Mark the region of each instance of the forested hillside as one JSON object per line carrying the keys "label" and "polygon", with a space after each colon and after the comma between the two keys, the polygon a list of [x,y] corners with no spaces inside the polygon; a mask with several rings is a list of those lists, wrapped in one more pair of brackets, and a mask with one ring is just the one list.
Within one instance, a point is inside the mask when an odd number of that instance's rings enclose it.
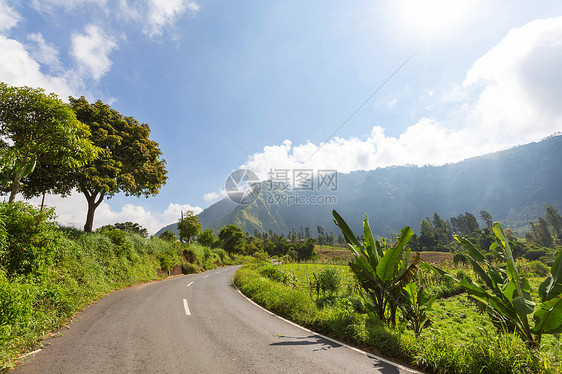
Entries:
{"label": "forested hillside", "polygon": [[[529,222],[542,214],[547,203],[562,209],[562,164],[562,136],[558,135],[541,141],[439,167],[394,167],[365,172],[339,173],[337,191],[320,191],[325,195],[334,195],[337,199],[337,204],[310,204],[306,205],[268,204],[268,198],[273,193],[263,186],[259,199],[248,205],[239,206],[226,199],[221,200],[203,211],[199,216],[204,228],[218,228],[233,223],[250,233],[268,231],[286,235],[291,230],[300,231],[301,227],[324,227],[327,231],[336,230],[331,218],[331,210],[335,209],[348,219],[352,229],[360,231],[362,222],[354,217],[361,217],[364,212],[368,213],[376,235],[388,235],[398,232],[404,225],[411,225],[417,233],[422,219],[437,212],[445,219],[456,216],[467,211],[477,215],[481,209],[491,213],[494,220],[500,220],[505,227],[510,227],[516,231],[525,231]],[[163,229],[175,229],[175,223]]]}

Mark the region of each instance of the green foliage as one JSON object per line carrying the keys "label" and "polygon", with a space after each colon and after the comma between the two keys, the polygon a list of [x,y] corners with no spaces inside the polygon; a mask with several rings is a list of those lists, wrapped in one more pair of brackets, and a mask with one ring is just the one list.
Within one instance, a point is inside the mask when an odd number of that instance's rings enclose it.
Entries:
{"label": "green foliage", "polygon": [[529,266],[529,271],[536,276],[543,277],[545,277],[549,275],[550,270],[548,266],[543,263],[539,260],[534,260],[536,261],[531,261],[528,266]]}
{"label": "green foliage", "polygon": [[[16,195],[23,186],[20,182],[25,178],[35,175],[39,178],[37,182],[27,181],[24,195],[33,196],[45,192],[68,192],[73,187],[69,181],[57,178],[57,170],[79,167],[95,159],[100,149],[94,146],[88,139],[90,132],[88,128],[78,120],[69,105],[63,102],[54,94],[46,95],[43,89],[24,87],[12,87],[0,82],[0,135],[2,139],[0,146],[0,161],[4,182],[3,189],[10,192],[9,202],[13,202]],[[36,171],[41,168],[51,170],[51,177],[43,178],[46,175]]]}
{"label": "green foliage", "polygon": [[95,210],[105,198],[109,198],[120,192],[137,197],[155,195],[166,181],[165,161],[160,158],[162,154],[158,144],[154,141],[149,139],[150,129],[148,124],[140,124],[132,117],[124,116],[99,100],[91,105],[84,97],[77,99],[70,97],[70,103],[78,119],[89,127],[91,134],[89,139],[95,145],[103,149],[96,160],[90,162],[78,169],[70,170],[65,180],[67,185],[72,188],[77,187],[80,192],[84,193],[88,203],[88,212],[84,230],[91,233]]}
{"label": "green foliage", "polygon": [[52,221],[54,217],[54,209],[46,209],[38,212],[29,203],[16,202],[10,204],[0,203],[0,218],[2,222],[0,229],[0,269],[4,270],[9,277],[31,274],[43,274],[48,266],[52,264],[56,249],[55,245],[57,237],[56,227]]}
{"label": "green foliage", "polygon": [[[483,284],[474,283],[470,278],[465,278],[459,281],[442,271],[435,269],[445,276],[458,282],[466,289],[472,299],[486,311],[500,331],[512,331],[519,335],[529,346],[539,346],[542,334],[557,333],[562,331],[562,257],[560,253],[551,270],[551,276],[542,283],[539,289],[539,295],[542,303],[537,306],[532,300],[529,280],[519,273],[515,263],[509,242],[500,224],[496,222],[493,227],[497,240],[492,246],[498,250],[506,262],[506,266],[501,268],[493,265],[477,247],[465,238],[455,237],[465,248],[468,252],[470,261],[475,273],[479,276]],[[529,324],[529,316],[533,317],[535,324],[532,329]]]}
{"label": "green foliage", "polygon": [[554,241],[552,236],[549,230],[548,224],[543,218],[539,217],[537,223],[529,222],[531,230],[526,234],[525,238],[529,241],[534,243],[540,246],[549,248],[553,247]]}
{"label": "green foliage", "polygon": [[245,266],[236,272],[233,279],[234,284],[243,292],[259,304],[283,317],[290,319],[304,325],[309,325],[315,317],[316,306],[309,298],[309,297],[298,290],[287,286],[283,284],[260,275],[256,268],[251,266]]}
{"label": "green foliage", "polygon": [[313,273],[314,280],[313,283],[313,287],[325,297],[327,293],[330,296],[337,294],[341,286],[341,275],[339,271],[333,267],[325,267],[318,273]]}
{"label": "green foliage", "polygon": [[192,237],[198,235],[202,226],[199,220],[193,211],[187,211],[184,215],[183,211],[177,224],[177,228],[180,234],[180,241],[185,241],[189,242]]}
{"label": "green foliage", "polygon": [[417,338],[423,329],[430,326],[431,322],[426,313],[431,307],[436,300],[436,296],[428,297],[425,293],[423,287],[419,287],[413,282],[406,285],[403,290],[403,297],[409,302],[404,302],[399,305],[405,319],[409,322],[409,326],[414,332]]}
{"label": "green foliage", "polygon": [[[0,372],[17,356],[35,348],[43,335],[57,329],[79,310],[113,290],[158,278],[181,265],[184,273],[197,272],[214,267],[230,260],[221,249],[212,250],[195,244],[172,243],[158,238],[148,239],[136,234],[114,228],[108,228],[97,233],[89,233],[69,228],[59,229],[51,221],[54,216],[52,210],[39,211],[25,202],[0,203]],[[186,262],[184,251],[192,254],[192,262]]]}
{"label": "green foliage", "polygon": [[205,230],[200,233],[197,239],[197,242],[204,246],[209,247],[213,247],[217,239],[214,232],[212,228],[210,228]]}
{"label": "green foliage", "polygon": [[97,229],[96,232],[101,232],[108,231],[113,229],[117,229],[128,232],[137,234],[143,237],[148,237],[148,231],[138,223],[128,222],[122,223],[116,223],[113,225],[105,225]]}
{"label": "green foliage", "polygon": [[419,253],[410,264],[410,249],[405,247],[414,232],[410,228],[405,226],[393,247],[388,245],[385,241],[380,242],[374,239],[366,216],[363,222],[365,242],[361,245],[343,218],[334,210],[333,214],[335,223],[339,226],[355,258],[350,265],[357,277],[361,286],[367,294],[373,304],[374,312],[381,321],[396,325],[396,312],[401,302],[402,288],[414,280],[417,270],[417,265],[421,260]]}
{"label": "green foliage", "polygon": [[177,235],[172,231],[170,230],[166,230],[159,236],[160,238],[161,239],[172,243],[177,241],[178,239]]}
{"label": "green foliage", "polygon": [[239,227],[231,224],[225,227],[221,228],[219,234],[219,238],[222,244],[222,248],[226,250],[229,253],[233,253],[240,254],[244,253],[245,247],[245,235]]}

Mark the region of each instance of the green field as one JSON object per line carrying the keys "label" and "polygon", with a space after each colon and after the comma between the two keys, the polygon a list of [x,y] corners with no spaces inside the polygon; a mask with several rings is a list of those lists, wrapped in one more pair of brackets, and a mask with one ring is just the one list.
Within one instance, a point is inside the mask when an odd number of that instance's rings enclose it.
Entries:
{"label": "green field", "polygon": [[[246,294],[269,309],[300,324],[372,352],[430,372],[441,373],[561,373],[562,356],[559,336],[545,335],[539,350],[529,350],[518,336],[508,333],[498,333],[487,314],[482,314],[465,293],[454,290],[445,292],[455,287],[423,271],[418,272],[419,281],[427,284],[429,292],[452,296],[438,298],[428,315],[433,323],[417,337],[401,323],[395,330],[369,317],[352,273],[348,266],[317,264],[289,264],[278,266],[253,264],[240,269],[235,278],[235,283]],[[339,276],[337,291],[331,293],[318,293],[314,286],[314,277],[329,268],[334,270]],[[471,270],[462,266],[448,269],[452,274],[475,277]],[[535,290],[543,279],[531,276],[531,283]]]}

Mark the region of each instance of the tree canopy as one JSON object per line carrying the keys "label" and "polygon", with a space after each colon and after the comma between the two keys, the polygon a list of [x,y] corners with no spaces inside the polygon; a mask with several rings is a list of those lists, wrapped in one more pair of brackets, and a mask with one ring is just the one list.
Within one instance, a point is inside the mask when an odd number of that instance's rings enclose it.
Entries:
{"label": "tree canopy", "polygon": [[[79,167],[94,160],[100,149],[94,146],[89,139],[90,135],[89,128],[78,120],[71,107],[62,101],[54,94],[47,95],[42,88],[18,87],[12,87],[0,82],[0,155],[4,185],[3,189],[10,192],[9,202],[14,201],[16,195],[22,188],[22,179],[31,174],[34,169],[50,170]],[[66,182],[52,178],[33,185],[33,190],[24,191],[26,195],[35,195],[57,189]]]}
{"label": "tree canopy", "polygon": [[245,235],[239,227],[233,224],[221,228],[219,232],[219,238],[222,242],[222,248],[229,253],[243,253],[245,249]]}
{"label": "tree canopy", "polygon": [[88,211],[84,230],[88,232],[92,231],[95,210],[103,200],[121,192],[128,196],[148,196],[157,194],[161,186],[165,184],[167,179],[165,165],[165,160],[161,159],[162,153],[157,142],[149,139],[150,131],[148,124],[142,124],[132,117],[124,116],[99,100],[91,104],[83,97],[77,99],[71,97],[69,100],[78,120],[89,126],[91,132],[90,141],[102,149],[97,159],[69,173],[69,185],[76,188],[85,195],[88,203]]}
{"label": "tree canopy", "polygon": [[202,226],[198,218],[193,211],[188,211],[184,214],[182,211],[182,217],[178,220],[177,227],[180,234],[180,242],[185,240],[189,241],[193,236],[197,236],[201,230]]}

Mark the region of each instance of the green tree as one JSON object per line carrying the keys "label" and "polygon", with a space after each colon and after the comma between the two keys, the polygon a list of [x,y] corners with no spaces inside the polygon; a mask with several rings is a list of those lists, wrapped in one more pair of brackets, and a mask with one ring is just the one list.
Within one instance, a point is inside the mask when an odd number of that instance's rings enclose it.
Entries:
{"label": "green tree", "polygon": [[77,99],[70,97],[70,103],[79,120],[89,126],[91,133],[90,139],[92,143],[102,149],[98,158],[82,167],[72,171],[69,176],[73,186],[77,187],[80,192],[84,194],[88,203],[88,211],[84,229],[87,233],[92,231],[95,210],[105,198],[109,198],[122,191],[128,196],[149,196],[158,194],[160,188],[167,180],[164,160],[160,158],[162,154],[158,144],[149,138],[150,130],[148,124],[140,124],[132,117],[124,116],[99,100],[91,105],[84,97]]}
{"label": "green tree", "polygon": [[219,239],[221,240],[223,249],[230,253],[243,253],[245,249],[245,236],[241,229],[237,226],[233,224],[221,228],[219,232]]}
{"label": "green tree", "polygon": [[531,230],[526,234],[525,238],[529,241],[531,241],[539,245],[539,246],[551,248],[554,244],[552,236],[548,228],[548,224],[543,218],[539,217],[537,223],[530,222]]}
{"label": "green tree", "polygon": [[129,222],[120,223],[116,223],[114,224],[115,228],[132,233],[138,234],[145,238],[148,237],[148,233],[147,229],[143,227],[139,224],[128,221]]}
{"label": "green tree", "polygon": [[169,242],[175,242],[178,240],[177,236],[174,232],[170,230],[165,230],[159,237],[162,239]]}
{"label": "green tree", "polygon": [[212,228],[209,228],[203,231],[202,231],[200,235],[198,236],[197,241],[202,245],[208,247],[213,247],[213,246],[217,240],[217,239],[214,232]]}
{"label": "green tree", "polygon": [[488,212],[484,210],[481,210],[480,212],[480,216],[490,231],[492,230],[493,222],[492,215]]}
{"label": "green tree", "polygon": [[[89,139],[90,133],[88,127],[79,121],[69,105],[63,102],[54,94],[45,94],[43,89],[26,87],[12,87],[0,82],[0,149],[0,153],[4,183],[3,189],[10,192],[9,202],[13,202],[17,193],[22,189],[21,180],[30,174],[38,166],[54,170],[79,167],[95,159],[99,149],[93,145]],[[67,180],[60,181],[52,177],[48,182],[44,179],[41,184],[34,185],[34,193],[38,194],[56,189],[61,184],[69,186],[71,183]]]}
{"label": "green tree", "polygon": [[195,215],[193,211],[187,211],[184,215],[183,211],[181,214],[181,218],[178,220],[177,227],[180,234],[180,241],[190,241],[191,237],[198,235],[202,227],[202,225],[199,220],[197,216]]}
{"label": "green tree", "polygon": [[430,218],[424,218],[420,223],[420,233],[419,242],[422,250],[430,250],[428,251],[435,250],[437,243],[437,236],[434,231],[433,227],[429,219]]}
{"label": "green tree", "polygon": [[560,235],[562,232],[562,218],[558,211],[555,207],[551,205],[547,205],[545,212],[545,219],[548,224],[552,227],[552,231],[555,238],[560,239]]}

